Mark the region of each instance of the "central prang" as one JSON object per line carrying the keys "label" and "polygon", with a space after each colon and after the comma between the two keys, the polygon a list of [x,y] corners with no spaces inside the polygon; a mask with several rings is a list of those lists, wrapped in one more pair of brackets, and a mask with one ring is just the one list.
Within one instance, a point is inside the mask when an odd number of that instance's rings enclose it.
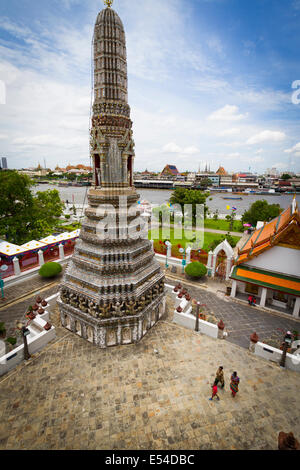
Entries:
{"label": "central prang", "polygon": [[139,341],[162,316],[165,308],[164,275],[155,257],[145,224],[137,204],[139,197],[133,184],[134,142],[132,138],[132,122],[130,118],[130,108],[127,101],[127,63],[125,34],[123,25],[117,13],[109,7],[99,13],[96,22],[94,34],[94,98],[91,137],[91,154],[93,161],[93,185],[88,194],[89,206],[86,210],[81,232],[61,285],[58,302],[62,325],[98,346],[102,348]]}

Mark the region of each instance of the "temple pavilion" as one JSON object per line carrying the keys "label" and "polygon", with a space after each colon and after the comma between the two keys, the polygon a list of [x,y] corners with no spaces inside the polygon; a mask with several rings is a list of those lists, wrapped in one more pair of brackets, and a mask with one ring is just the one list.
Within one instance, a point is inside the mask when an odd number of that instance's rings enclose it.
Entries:
{"label": "temple pavilion", "polygon": [[239,251],[230,276],[233,281],[232,286],[231,296],[243,298],[251,294],[256,297],[261,307],[268,307],[285,313],[292,314],[295,318],[299,318],[300,302],[300,214],[295,197],[293,203],[276,218],[253,232]]}

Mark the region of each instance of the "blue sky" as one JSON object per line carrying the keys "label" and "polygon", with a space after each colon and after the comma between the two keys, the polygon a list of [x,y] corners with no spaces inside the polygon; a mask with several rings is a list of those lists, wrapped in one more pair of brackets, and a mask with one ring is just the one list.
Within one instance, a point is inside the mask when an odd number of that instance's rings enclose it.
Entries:
{"label": "blue sky", "polygon": [[[300,153],[300,88],[300,0],[115,0],[113,6],[122,19],[126,30],[129,82],[129,96],[136,149],[135,170],[161,170],[165,164],[176,164],[180,171],[204,169],[206,162],[215,170],[221,165],[229,171],[250,170],[260,173],[273,166],[281,170],[300,171],[299,157]],[[46,161],[48,167],[63,166],[67,164],[89,163],[89,140],[88,135],[91,92],[91,42],[94,24],[98,11],[104,7],[102,0],[0,0],[0,98],[3,102],[3,83],[6,91],[6,104],[0,104],[0,155],[7,156],[11,168],[31,167]],[[298,80],[299,88],[292,90],[292,83]]]}

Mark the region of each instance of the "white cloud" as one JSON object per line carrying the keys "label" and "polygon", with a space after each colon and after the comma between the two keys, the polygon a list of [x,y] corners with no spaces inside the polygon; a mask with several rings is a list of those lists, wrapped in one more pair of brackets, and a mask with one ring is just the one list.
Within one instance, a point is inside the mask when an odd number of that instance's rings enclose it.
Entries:
{"label": "white cloud", "polygon": [[177,144],[173,143],[168,143],[163,147],[162,151],[166,153],[181,153],[181,149]]}
{"label": "white cloud", "polygon": [[76,148],[77,147],[88,143],[88,137],[73,136],[67,137],[60,136],[54,135],[36,135],[38,136],[16,138],[12,143],[20,148],[27,149],[39,147],[56,147],[68,149]]}
{"label": "white cloud", "polygon": [[247,117],[247,113],[245,114],[238,114],[239,109],[237,106],[233,105],[229,105],[227,104],[222,108],[214,112],[208,116],[208,120],[212,120],[213,121],[217,120],[226,121],[236,121],[241,120]]}
{"label": "white cloud", "polygon": [[292,148],[284,150],[285,153],[296,153],[300,152],[300,142],[296,144],[292,147]]}
{"label": "white cloud", "polygon": [[233,141],[231,142],[221,142],[220,145],[227,147],[237,148],[243,146],[244,144],[243,142],[239,141]]}
{"label": "white cloud", "polygon": [[260,156],[256,156],[254,157],[250,157],[245,159],[244,161],[248,161],[252,163],[259,163],[264,162],[264,158]]}
{"label": "white cloud", "polygon": [[193,155],[199,153],[199,149],[197,147],[193,146],[182,148],[176,144],[172,142],[167,144],[161,150],[165,153],[181,154],[186,155]]}
{"label": "white cloud", "polygon": [[235,135],[240,134],[240,129],[238,128],[232,128],[225,130],[221,131],[218,135],[221,136],[231,136]]}
{"label": "white cloud", "polygon": [[278,163],[274,163],[273,166],[274,168],[279,169],[287,169],[288,165],[286,163],[280,162],[276,162]]}
{"label": "white cloud", "polygon": [[[204,36],[200,18],[194,31],[191,27],[192,2],[149,0],[123,0],[114,6],[124,22],[127,40],[129,84],[129,99],[136,151],[135,169],[160,169],[167,163],[185,165],[191,170],[206,161],[212,165],[214,152],[223,149],[234,170],[244,160],[245,144],[247,139],[274,125],[275,114],[271,119],[272,124],[268,124],[267,113],[262,117],[258,112],[273,109],[281,109],[287,97],[278,90],[255,88],[255,84],[248,86],[242,75],[225,69],[228,64],[219,55],[229,58],[225,43],[220,43],[217,31],[209,31]],[[86,12],[80,19],[73,9],[72,16],[63,9],[83,2],[79,0],[56,0],[58,7],[55,18],[50,16],[39,24],[33,21],[14,23],[16,17],[1,19],[1,25],[10,34],[3,34],[0,43],[0,79],[6,82],[7,94],[7,104],[1,107],[0,122],[1,151],[8,156],[12,167],[34,166],[45,157],[48,165],[89,162],[89,147],[88,142],[90,99],[91,40],[94,20],[100,7],[99,0],[89,0],[81,11]],[[269,161],[280,160],[281,156],[266,148],[264,154]],[[217,155],[216,164],[222,164],[222,156]],[[11,35],[18,39],[9,42]],[[189,40],[193,34],[195,41]],[[254,158],[260,154],[253,152]]]}
{"label": "white cloud", "polygon": [[239,158],[241,156],[239,152],[236,152],[228,154],[228,157],[232,159]]}
{"label": "white cloud", "polygon": [[199,153],[199,149],[198,148],[194,146],[189,146],[191,147],[187,147],[183,149],[183,154],[189,155],[193,155]]}
{"label": "white cloud", "polygon": [[247,140],[246,144],[250,145],[254,145],[258,143],[265,142],[279,142],[283,141],[286,137],[286,133],[279,131],[274,131],[266,130],[258,133],[252,136],[252,137]]}

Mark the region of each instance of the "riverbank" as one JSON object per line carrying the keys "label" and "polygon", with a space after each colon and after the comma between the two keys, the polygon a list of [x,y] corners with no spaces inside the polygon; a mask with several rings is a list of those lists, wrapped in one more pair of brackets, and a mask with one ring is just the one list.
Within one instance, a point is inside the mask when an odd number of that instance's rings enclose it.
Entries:
{"label": "riverbank", "polygon": [[[236,219],[239,219],[243,214],[252,204],[258,200],[266,199],[269,204],[279,204],[284,210],[292,204],[293,195],[268,196],[254,195],[250,194],[246,196],[241,196],[243,200],[223,200],[224,193],[219,193],[217,194],[211,193],[207,201],[207,205],[211,214],[214,214],[218,209],[219,215],[219,219],[223,219],[230,214],[232,206],[236,208]],[[33,188],[33,192],[44,191],[48,189],[58,189],[61,198],[65,203],[68,199],[69,204],[77,206],[78,205],[88,204],[87,195],[89,188],[87,187],[62,187],[52,184],[50,185],[45,184],[41,185],[38,185]],[[140,200],[146,200],[154,207],[169,202],[173,190],[140,189],[137,189],[137,191],[140,196]],[[300,195],[296,195],[298,203],[300,206]],[[230,206],[229,210],[226,208]]]}

